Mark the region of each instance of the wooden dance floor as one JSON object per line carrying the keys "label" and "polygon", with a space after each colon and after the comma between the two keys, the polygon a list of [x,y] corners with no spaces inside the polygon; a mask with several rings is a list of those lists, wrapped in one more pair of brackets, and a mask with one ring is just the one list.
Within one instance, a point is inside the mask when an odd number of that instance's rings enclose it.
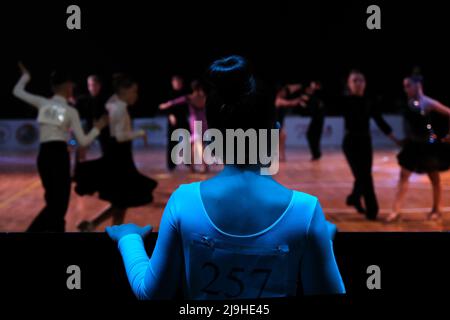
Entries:
{"label": "wooden dance floor", "polygon": [[[375,231],[450,231],[450,172],[445,172],[442,176],[444,193],[443,198],[444,215],[440,221],[427,221],[425,217],[431,206],[431,190],[427,175],[414,175],[411,180],[411,185],[405,204],[403,221],[385,225],[382,220],[370,223],[364,217],[345,205],[345,199],[352,186],[352,177],[341,151],[332,149],[324,150],[324,155],[320,161],[314,162],[309,161],[310,155],[306,149],[291,149],[287,151],[288,161],[281,164],[276,179],[288,187],[315,195],[319,198],[329,220],[336,223],[340,231],[370,232]],[[17,232],[24,231],[43,206],[43,192],[35,165],[36,153],[14,153],[2,151],[0,158],[0,232]],[[155,201],[150,205],[129,210],[125,222],[133,222],[141,225],[150,224],[157,230],[165,204],[172,191],[180,184],[205,179],[210,175],[190,173],[187,168],[181,167],[170,174],[165,168],[165,150],[160,147],[135,151],[135,160],[141,171],[157,180],[159,185],[155,192]],[[399,169],[395,158],[396,150],[378,150],[375,154],[373,171],[380,208],[380,218],[383,219],[388,213],[394,197]],[[79,197],[73,191],[67,217],[67,231],[76,232],[76,225],[82,220],[92,218],[109,204],[94,197]],[[102,232],[109,221],[97,229]],[[220,169],[216,166],[211,174]]]}

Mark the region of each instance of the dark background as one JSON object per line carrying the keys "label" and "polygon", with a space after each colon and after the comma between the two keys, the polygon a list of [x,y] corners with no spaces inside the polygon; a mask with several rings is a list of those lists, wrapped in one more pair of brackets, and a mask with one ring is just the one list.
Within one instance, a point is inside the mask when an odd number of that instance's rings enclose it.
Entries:
{"label": "dark background", "polygon": [[[358,68],[367,74],[369,94],[381,99],[383,111],[397,113],[404,98],[402,90],[402,78],[418,65],[425,79],[425,88],[428,94],[449,105],[450,95],[447,89],[450,65],[447,38],[450,28],[445,1],[424,1],[419,4],[409,1],[241,1],[230,0],[198,1],[42,1],[18,1],[2,3],[0,27],[1,31],[2,55],[0,64],[2,75],[0,118],[32,117],[36,112],[11,96],[11,90],[19,75],[16,63],[21,58],[30,69],[33,78],[28,87],[30,91],[45,95],[50,95],[48,80],[50,72],[56,68],[69,68],[79,84],[79,91],[85,90],[85,77],[91,73],[100,73],[108,82],[113,72],[128,72],[135,76],[141,84],[141,98],[134,111],[135,116],[155,116],[158,103],[166,99],[171,74],[180,73],[190,79],[201,76],[210,61],[227,54],[242,54],[250,60],[258,76],[274,86],[277,81],[319,79],[323,82],[329,110],[333,110],[334,99],[342,93],[346,75],[351,68]],[[68,30],[66,26],[66,7],[71,4],[78,4],[81,8],[82,30]],[[366,25],[366,7],[374,3],[381,7],[381,30],[367,30]]]}
{"label": "dark background", "polygon": [[[338,232],[334,241],[335,256],[348,294],[340,299],[327,300],[325,296],[319,296],[312,300],[299,300],[279,299],[280,306],[275,306],[271,317],[243,317],[250,319],[301,319],[304,311],[303,304],[314,306],[345,307],[346,310],[367,304],[367,308],[357,319],[367,319],[367,312],[371,315],[380,309],[391,315],[392,308],[381,308],[387,305],[401,309],[402,313],[424,305],[428,298],[433,302],[433,310],[448,309],[448,297],[450,261],[447,254],[450,243],[449,233],[392,232],[382,233],[342,233]],[[98,303],[94,308],[89,308],[89,313],[96,309],[101,310],[102,314],[108,310],[115,311],[135,300],[128,282],[122,260],[117,245],[104,233],[0,233],[0,250],[4,263],[0,263],[0,289],[3,294],[2,314],[11,301],[43,301],[53,305],[48,311],[58,308],[54,301],[64,300],[71,301],[73,305],[71,312],[79,308],[78,301]],[[206,317],[173,317],[172,313],[178,310],[174,304],[181,301],[155,302],[147,308],[147,318],[152,319],[156,312],[166,315],[155,319],[206,319]],[[66,270],[69,265],[78,265],[81,270],[81,290],[68,290],[66,284],[68,276]],[[377,265],[381,271],[381,290],[368,290],[366,282],[369,276],[366,269],[371,265]],[[153,251],[158,233],[151,233],[144,241],[149,256]],[[254,304],[275,303],[278,299],[237,301],[233,303]],[[226,317],[214,317],[214,319],[241,319],[242,317]],[[108,301],[107,305],[102,306],[99,301]],[[438,302],[438,298],[444,299],[444,303]],[[314,310],[315,315],[323,308]],[[407,305],[398,304],[407,300]],[[199,302],[188,301],[194,305]],[[415,299],[420,300],[416,305]]]}

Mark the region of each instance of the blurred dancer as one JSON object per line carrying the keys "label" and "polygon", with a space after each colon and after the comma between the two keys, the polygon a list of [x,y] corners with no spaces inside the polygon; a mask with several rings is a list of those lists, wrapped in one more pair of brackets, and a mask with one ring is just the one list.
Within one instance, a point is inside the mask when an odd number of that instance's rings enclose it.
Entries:
{"label": "blurred dancer", "polygon": [[421,76],[412,76],[404,79],[403,83],[405,92],[408,99],[408,107],[405,112],[405,118],[407,126],[406,138],[402,145],[401,151],[397,157],[401,169],[397,192],[393,206],[392,213],[387,217],[387,222],[392,222],[397,220],[401,217],[400,212],[408,187],[409,178],[413,172],[422,174],[426,173],[431,181],[433,194],[433,205],[431,211],[428,216],[428,219],[435,220],[441,216],[441,198],[442,190],[440,176],[440,171],[448,170],[450,166],[450,133],[443,137],[438,137],[434,131],[431,119],[432,113],[440,114],[448,118],[450,125],[450,109],[441,103],[427,96],[423,93],[422,80]]}
{"label": "blurred dancer", "polygon": [[93,124],[93,128],[85,135],[82,128],[77,110],[68,105],[67,100],[73,93],[73,84],[67,74],[54,72],[51,77],[51,86],[54,94],[52,98],[46,98],[25,92],[25,87],[30,79],[30,74],[23,65],[19,64],[22,76],[14,88],[13,94],[17,97],[38,109],[38,121],[40,132],[40,147],[37,162],[38,170],[45,192],[45,206],[28,229],[29,232],[65,232],[65,216],[69,204],[71,188],[70,161],[67,143],[69,131],[72,130],[80,146],[87,146],[97,137],[101,129],[107,125],[107,118],[101,118]]}
{"label": "blurred dancer", "polygon": [[311,159],[312,161],[319,160],[322,154],[320,145],[322,134],[324,122],[325,112],[324,104],[320,94],[322,89],[320,82],[316,81],[311,81],[305,89],[305,95],[303,95],[303,100],[305,100],[307,105],[307,110],[311,117],[311,120],[307,132],[307,139],[311,154],[312,158]]}
{"label": "blurred dancer", "polygon": [[[196,172],[194,161],[193,162],[195,152],[199,155],[199,159],[202,159],[203,151],[203,135],[208,128],[206,119],[205,110],[206,94],[203,85],[195,79],[191,84],[192,93],[164,103],[159,106],[160,110],[164,110],[175,107],[179,107],[183,108],[184,105],[188,104],[189,108],[189,128],[191,135],[191,156],[192,158],[190,167],[192,172]],[[200,136],[195,129],[195,122],[201,122],[202,126],[202,131]],[[203,163],[203,172],[208,172],[208,166]]]}
{"label": "blurred dancer", "polygon": [[[101,117],[107,114],[105,107],[105,105],[107,98],[104,90],[102,81],[98,75],[93,74],[88,76],[86,81],[88,93],[77,98],[75,106],[78,111],[79,111],[81,119],[85,121],[85,130],[89,130],[93,127],[93,123]],[[101,131],[98,138],[101,146],[102,153],[104,153],[109,139],[109,128],[105,126]],[[79,148],[79,160],[84,160],[85,156],[85,152],[84,148]]]}
{"label": "blurred dancer", "polygon": [[[390,126],[383,118],[381,114],[365,95],[366,83],[365,77],[360,71],[352,70],[347,79],[347,84],[348,94],[344,97],[342,109],[345,122],[345,134],[343,144],[343,150],[350,167],[355,180],[352,192],[347,198],[347,205],[354,206],[359,213],[365,213],[367,219],[372,220],[376,220],[379,209],[374,187],[372,172],[373,151],[370,130],[370,119],[372,118],[383,133],[396,143],[400,143],[393,134]],[[364,198],[365,209],[361,203],[361,198]]]}
{"label": "blurred dancer", "polygon": [[[166,156],[168,169],[171,171],[176,167],[175,163],[172,161],[171,152],[174,147],[178,142],[171,140],[172,133],[177,129],[185,129],[189,130],[189,126],[188,119],[189,108],[187,103],[183,103],[173,108],[168,108],[166,112],[168,117],[167,146],[167,154]],[[179,75],[174,75],[171,80],[171,84],[170,101],[174,100],[178,98],[186,96],[188,93],[185,87],[184,79]]]}
{"label": "blurred dancer", "polygon": [[141,174],[137,169],[133,160],[132,143],[133,139],[146,139],[146,130],[133,131],[130,116],[128,112],[128,107],[134,105],[138,98],[138,83],[126,75],[118,75],[114,80],[115,94],[108,100],[106,107],[109,116],[110,140],[104,156],[97,160],[78,163],[75,177],[76,185],[76,192],[81,195],[99,193],[99,198],[110,202],[111,206],[91,221],[83,221],[77,226],[82,231],[93,231],[100,224],[112,216],[113,224],[123,223],[127,209],[131,207],[141,206],[152,202],[153,198],[152,192],[157,185],[156,181]]}
{"label": "blurred dancer", "polygon": [[301,106],[306,108],[306,104],[302,98],[301,84],[295,83],[293,84],[288,84],[279,88],[277,92],[275,100],[276,114],[276,120],[280,125],[280,143],[279,147],[280,153],[280,161],[282,162],[286,161],[285,145],[287,136],[284,127],[284,120],[286,115],[290,109]]}
{"label": "blurred dancer", "polygon": [[[185,299],[199,300],[289,297],[299,294],[343,294],[345,289],[333,254],[331,232],[317,198],[304,193],[288,189],[278,183],[270,176],[260,174],[260,165],[249,164],[249,151],[245,152],[245,164],[225,163],[224,170],[216,176],[204,181],[181,185],[170,197],[161,220],[157,243],[150,259],[144,247],[143,239],[151,230],[151,226],[141,227],[132,224],[110,227],[106,230],[111,238],[117,242],[133,292],[139,299],[172,299],[181,291]],[[237,56],[231,56],[214,62],[209,68],[208,77],[213,90],[208,91],[207,113],[209,124],[221,132],[224,137],[227,129],[262,129],[269,130],[275,127],[273,99],[264,96],[268,93],[259,91],[245,60]],[[235,154],[237,150],[227,150]]]}

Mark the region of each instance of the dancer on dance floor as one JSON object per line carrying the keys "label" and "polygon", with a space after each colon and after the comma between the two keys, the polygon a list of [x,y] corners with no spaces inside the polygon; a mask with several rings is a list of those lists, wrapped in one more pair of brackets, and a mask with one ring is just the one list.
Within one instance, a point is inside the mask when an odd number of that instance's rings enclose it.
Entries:
{"label": "dancer on dance floor", "polygon": [[[171,137],[173,132],[178,129],[185,129],[189,130],[189,126],[188,119],[189,108],[187,103],[183,103],[173,108],[168,108],[167,111],[168,120],[167,143],[167,152],[166,156],[167,162],[167,168],[171,171],[175,169],[176,165],[172,160],[171,154],[172,150],[178,142],[176,141],[172,141]],[[171,80],[171,84],[172,88],[170,95],[170,101],[174,100],[178,98],[186,96],[188,92],[185,89],[184,79],[179,75],[174,75]]]}
{"label": "dancer on dance floor", "polygon": [[[270,176],[260,174],[261,166],[247,163],[241,165],[225,164],[224,170],[216,176],[205,181],[182,185],[170,196],[161,221],[157,242],[150,260],[144,247],[143,239],[151,230],[150,226],[142,228],[132,224],[108,227],[107,231],[110,237],[117,242],[125,264],[129,281],[136,296],[141,299],[172,299],[179,291],[188,299],[230,299],[284,297],[299,294],[343,294],[345,290],[334,256],[329,228],[317,198],[304,193],[288,189],[278,183]],[[208,91],[207,116],[210,126],[219,130],[225,138],[225,129],[272,129],[275,125],[273,100],[259,91],[244,59],[236,55],[213,62],[208,71],[212,91]],[[227,149],[226,153],[236,156],[236,150]],[[250,159],[249,151],[245,152],[244,158]]]}
{"label": "dancer on dance floor", "polygon": [[127,208],[145,205],[152,202],[153,198],[152,192],[158,183],[152,179],[141,174],[137,169],[133,160],[132,147],[132,140],[139,138],[146,138],[145,130],[133,131],[129,114],[127,108],[135,104],[138,98],[138,84],[128,76],[120,75],[114,79],[115,94],[108,100],[106,107],[109,117],[109,123],[111,139],[103,157],[97,160],[78,163],[75,177],[76,185],[76,192],[81,195],[99,193],[99,198],[110,202],[111,206],[91,221],[83,221],[77,226],[82,231],[93,231],[96,227],[109,218],[113,217],[113,224],[123,223]]}
{"label": "dancer on dance floor", "polygon": [[100,118],[89,133],[85,135],[81,126],[79,115],[76,109],[68,105],[67,99],[71,97],[73,92],[73,84],[67,74],[54,72],[51,77],[51,85],[54,96],[50,98],[46,98],[25,92],[25,87],[30,79],[30,75],[27,69],[19,62],[22,76],[14,88],[13,93],[16,97],[24,101],[38,109],[38,121],[40,132],[40,145],[37,163],[39,173],[45,192],[45,206],[28,229],[29,232],[65,232],[65,216],[69,204],[71,188],[70,165],[70,160],[67,143],[69,131],[72,130],[80,146],[86,146],[92,142],[107,124],[107,118]]}
{"label": "dancer on dance floor", "polygon": [[[345,134],[343,142],[343,150],[350,167],[355,180],[352,192],[347,198],[346,203],[356,208],[359,213],[365,213],[368,220],[376,220],[379,209],[374,187],[372,172],[373,151],[370,130],[370,118],[374,119],[381,131],[393,141],[398,144],[399,142],[392,132],[391,127],[386,123],[381,114],[365,95],[366,83],[365,77],[360,71],[352,70],[349,75],[347,81],[348,94],[344,97],[342,109],[345,121]],[[365,209],[361,203],[361,198],[364,198]]]}
{"label": "dancer on dance floor", "polygon": [[292,84],[288,84],[279,88],[277,92],[275,100],[276,114],[276,120],[280,125],[280,146],[279,144],[280,152],[280,162],[286,161],[285,146],[287,137],[284,128],[284,119],[289,109],[301,106],[302,107],[306,107],[306,103],[301,96],[301,91],[302,87],[301,84],[296,83]]}
{"label": "dancer on dance floor", "polygon": [[[93,127],[93,123],[101,117],[107,114],[105,107],[107,97],[105,93],[101,79],[98,75],[92,74],[87,77],[87,84],[88,94],[77,97],[75,107],[80,114],[80,118],[85,121],[85,130],[89,130]],[[104,153],[109,140],[109,128],[105,126],[101,131],[98,138],[101,147],[102,153]],[[78,148],[78,156],[79,160],[84,160],[86,151],[84,148]]]}
{"label": "dancer on dance floor", "polygon": [[439,113],[449,118],[449,131],[450,129],[450,109],[441,103],[427,96],[423,93],[422,80],[421,76],[412,76],[404,79],[403,84],[408,100],[408,107],[405,113],[405,118],[407,126],[407,137],[403,143],[401,151],[397,156],[401,169],[397,192],[393,206],[392,212],[387,218],[387,222],[392,222],[400,219],[400,212],[408,187],[409,178],[413,172],[418,173],[426,173],[431,181],[433,193],[433,205],[431,211],[428,215],[428,219],[435,220],[441,216],[441,198],[442,190],[440,178],[440,171],[448,170],[450,166],[450,133],[445,137],[439,137],[435,134],[431,120],[431,113]]}
{"label": "dancer on dance floor", "polygon": [[310,81],[309,85],[305,89],[305,95],[303,95],[303,98],[306,102],[308,112],[311,118],[307,131],[307,139],[311,154],[311,160],[315,161],[320,159],[322,154],[320,145],[322,134],[324,122],[325,114],[325,110],[323,101],[320,95],[321,89],[321,83],[317,81]]}
{"label": "dancer on dance floor", "polygon": [[[189,107],[189,125],[191,136],[191,163],[190,167],[192,172],[196,172],[194,161],[195,153],[197,153],[199,159],[203,159],[203,135],[208,128],[205,112],[206,93],[203,86],[199,81],[195,80],[191,82],[192,93],[164,103],[160,104],[159,109],[164,110],[174,107],[181,107],[187,103]],[[195,129],[195,122],[201,122],[202,126],[202,131],[200,136]],[[205,174],[208,170],[208,166],[202,161],[203,171]]]}

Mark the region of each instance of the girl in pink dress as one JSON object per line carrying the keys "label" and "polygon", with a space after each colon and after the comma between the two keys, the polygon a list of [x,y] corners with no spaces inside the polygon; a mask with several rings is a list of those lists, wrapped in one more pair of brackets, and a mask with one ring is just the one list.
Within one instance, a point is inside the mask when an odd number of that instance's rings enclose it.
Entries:
{"label": "girl in pink dress", "polygon": [[[205,109],[206,96],[204,88],[200,82],[195,80],[191,83],[192,93],[161,104],[158,109],[163,110],[185,104],[188,104],[189,108],[189,126],[191,135],[190,139],[191,145],[191,171],[195,173],[194,154],[197,153],[202,159],[203,151],[203,136],[207,128]],[[199,130],[195,130],[195,122],[201,122],[201,132],[196,132]],[[208,172],[208,167],[202,162],[203,172]]]}

